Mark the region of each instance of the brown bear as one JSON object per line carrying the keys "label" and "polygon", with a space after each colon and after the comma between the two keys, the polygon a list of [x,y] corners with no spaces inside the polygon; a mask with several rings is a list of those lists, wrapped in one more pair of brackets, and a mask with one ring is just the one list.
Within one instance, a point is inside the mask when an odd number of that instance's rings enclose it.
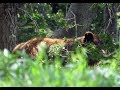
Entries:
{"label": "brown bear", "polygon": [[74,39],[73,38],[69,38],[65,40],[66,39],[62,39],[50,38],[43,38],[37,37],[29,40],[25,42],[19,44],[13,49],[13,53],[14,53],[18,50],[22,50],[25,49],[26,53],[28,53],[33,59],[35,57],[38,51],[38,49],[37,45],[41,43],[41,42],[45,42],[48,48],[52,45],[54,44],[58,44],[59,43],[64,45],[67,50],[71,50],[74,45],[74,41],[76,40],[81,42],[78,43],[83,46],[85,46],[85,44],[86,42],[93,43],[96,45],[100,45],[100,40],[98,36],[89,31],[88,31],[83,35],[85,36],[78,37]]}

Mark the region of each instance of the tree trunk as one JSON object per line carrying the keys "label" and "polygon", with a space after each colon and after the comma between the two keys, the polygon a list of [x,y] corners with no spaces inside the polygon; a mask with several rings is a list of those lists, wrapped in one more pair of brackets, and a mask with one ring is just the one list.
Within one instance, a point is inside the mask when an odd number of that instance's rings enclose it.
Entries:
{"label": "tree trunk", "polygon": [[106,6],[104,10],[104,19],[105,23],[104,32],[110,35],[113,39],[115,43],[118,43],[118,39],[120,39],[118,37],[119,33],[117,27],[117,14],[116,16],[117,8],[115,4],[113,4],[110,8],[106,3]]}
{"label": "tree trunk", "polygon": [[51,37],[54,38],[59,38],[68,37],[72,37],[77,36],[75,37],[81,36],[87,31],[89,30],[91,23],[96,14],[96,13],[92,11],[91,6],[92,8],[93,3],[72,3],[70,6],[70,7],[67,13],[65,18],[67,19],[70,24],[74,25],[74,27],[70,28],[66,30],[67,29],[60,28],[57,30],[55,30],[55,32],[53,36]]}
{"label": "tree trunk", "polygon": [[17,20],[16,7],[17,4],[13,3],[1,3],[0,6],[0,49],[2,49],[6,48],[11,51],[15,46],[17,41],[16,36],[15,36],[17,32],[16,31],[17,27],[16,24]]}

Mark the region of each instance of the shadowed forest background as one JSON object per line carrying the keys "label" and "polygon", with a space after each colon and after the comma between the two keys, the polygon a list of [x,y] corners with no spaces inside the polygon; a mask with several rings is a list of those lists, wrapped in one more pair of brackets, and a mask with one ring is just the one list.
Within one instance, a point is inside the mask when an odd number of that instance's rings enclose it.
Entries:
{"label": "shadowed forest background", "polygon": [[[86,86],[84,87],[93,86],[120,86],[120,77],[119,75],[120,71],[119,67],[120,63],[120,50],[119,46],[120,42],[119,40],[120,18],[120,3],[1,3],[0,6],[0,86],[42,86],[40,87],[49,86],[57,86],[61,87],[66,86],[80,86],[78,87]],[[46,47],[48,46],[44,43],[41,43],[38,47],[38,54],[34,59],[29,56],[25,51],[26,50],[18,51],[15,53],[12,52],[15,46],[21,43],[26,42],[31,39],[37,37],[42,38],[46,38],[46,37],[54,39],[54,38],[67,40],[69,38],[73,38],[73,39],[84,36],[86,31],[89,31],[100,37],[100,42],[101,42],[99,46],[92,43],[86,43],[85,46],[78,45],[79,42],[75,41],[75,44],[72,44],[74,49],[70,50],[65,50],[63,44],[55,44],[50,46],[48,50]],[[64,60],[66,63],[63,65]]]}

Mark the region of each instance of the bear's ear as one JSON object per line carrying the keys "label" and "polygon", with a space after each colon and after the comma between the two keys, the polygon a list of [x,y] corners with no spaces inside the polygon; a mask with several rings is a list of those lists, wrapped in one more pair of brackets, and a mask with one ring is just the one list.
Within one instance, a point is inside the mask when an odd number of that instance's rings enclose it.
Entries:
{"label": "bear's ear", "polygon": [[88,31],[84,33],[86,34],[83,36],[85,36],[84,40],[84,44],[86,42],[94,42],[94,34],[92,32]]}

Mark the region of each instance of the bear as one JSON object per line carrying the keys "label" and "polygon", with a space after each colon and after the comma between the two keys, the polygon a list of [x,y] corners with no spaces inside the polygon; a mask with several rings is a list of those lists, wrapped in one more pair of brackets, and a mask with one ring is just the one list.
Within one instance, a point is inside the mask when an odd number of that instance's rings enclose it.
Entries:
{"label": "bear", "polygon": [[47,46],[48,50],[50,46],[54,44],[63,44],[66,50],[71,51],[72,51],[74,46],[75,46],[75,45],[77,41],[77,44],[82,46],[85,47],[86,47],[87,44],[85,43],[92,43],[98,46],[99,46],[101,41],[97,35],[92,33],[93,32],[87,31],[84,35],[76,38],[70,38],[66,39],[62,38],[64,39],[50,38],[44,38],[36,37],[29,40],[25,42],[23,42],[15,46],[14,50],[13,48],[13,53],[14,53],[18,50],[25,50],[28,55],[30,55],[30,57],[34,59],[36,56],[38,52],[38,44],[42,43],[40,42],[45,42]]}

